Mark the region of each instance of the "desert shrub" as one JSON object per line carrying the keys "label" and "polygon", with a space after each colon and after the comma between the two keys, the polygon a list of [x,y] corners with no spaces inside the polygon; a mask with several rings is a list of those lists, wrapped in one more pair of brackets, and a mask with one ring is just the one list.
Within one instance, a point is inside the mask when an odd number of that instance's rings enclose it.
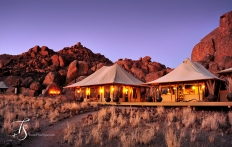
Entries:
{"label": "desert shrub", "polygon": [[108,132],[109,136],[108,135],[109,139],[111,139],[119,137],[120,132],[120,128],[118,127],[114,127],[116,128],[110,128],[109,130],[109,134]]}
{"label": "desert shrub", "polygon": [[90,104],[89,102],[90,106],[94,107],[94,108],[98,107],[98,102],[90,102]]}
{"label": "desert shrub", "polygon": [[167,118],[169,125],[172,123],[176,115],[175,111],[172,111],[167,114]]}
{"label": "desert shrub", "polygon": [[141,119],[140,118],[140,114],[141,113],[137,112],[135,113],[135,117],[130,117],[129,123],[130,121],[131,126],[136,127],[138,127]]}
{"label": "desert shrub", "polygon": [[228,114],[229,122],[232,127],[232,114],[231,110]]}
{"label": "desert shrub", "polygon": [[[77,147],[81,147],[83,143],[82,134],[82,133],[80,130],[79,132],[75,139],[75,143],[74,146]],[[86,144],[87,144],[87,143],[86,142]]]}
{"label": "desert shrub", "polygon": [[157,112],[157,115],[161,115],[166,112],[165,111],[164,107],[158,107],[156,108]]}
{"label": "desert shrub", "polygon": [[98,123],[102,123],[105,119],[107,114],[107,109],[106,108],[102,108],[98,113]]}
{"label": "desert shrub", "polygon": [[51,124],[52,123],[59,121],[58,120],[60,119],[58,117],[60,116],[59,112],[56,110],[54,111],[50,111],[48,116]]}
{"label": "desert shrub", "polygon": [[215,132],[211,132],[208,137],[210,143],[213,143],[215,139],[216,135]]}
{"label": "desert shrub", "polygon": [[189,126],[194,124],[196,120],[196,114],[192,111],[190,107],[185,107],[187,108],[183,108],[182,118],[182,122],[186,127],[190,127]]}
{"label": "desert shrub", "polygon": [[127,122],[127,118],[125,118],[121,115],[123,114],[119,114],[118,118],[117,119],[118,124],[119,122],[120,128],[124,128],[128,123]]}
{"label": "desert shrub", "polygon": [[138,141],[142,144],[143,144],[147,145],[151,143],[152,139],[154,139],[154,137],[155,133],[154,128],[148,128],[150,129],[142,130],[139,139],[140,137],[140,141]]}
{"label": "desert shrub", "polygon": [[53,101],[51,100],[46,100],[45,105],[44,106],[45,110],[53,110]]}
{"label": "desert shrub", "polygon": [[82,109],[85,109],[89,107],[89,103],[87,102],[83,102],[81,103],[80,104]]}
{"label": "desert shrub", "polygon": [[67,122],[66,128],[64,130],[64,141],[68,142],[68,144],[74,144],[75,138],[76,129],[75,124]]}
{"label": "desert shrub", "polygon": [[135,142],[131,136],[130,135],[126,135],[126,133],[122,133],[120,137],[121,142],[123,147],[134,147],[135,146]]}
{"label": "desert shrub", "polygon": [[190,142],[195,142],[197,135],[196,129],[192,129],[190,133]]}
{"label": "desert shrub", "polygon": [[103,133],[101,129],[97,128],[93,128],[91,132],[92,138],[93,136],[94,143],[102,145],[103,143]]}
{"label": "desert shrub", "polygon": [[148,121],[149,123],[150,121],[150,115],[148,111],[146,109],[141,115],[141,116],[143,119]]}
{"label": "desert shrub", "polygon": [[165,135],[166,145],[169,147],[180,147],[181,145],[181,141],[183,137],[183,136],[182,134],[178,136],[178,134],[175,130],[174,128],[170,127],[165,131]]}

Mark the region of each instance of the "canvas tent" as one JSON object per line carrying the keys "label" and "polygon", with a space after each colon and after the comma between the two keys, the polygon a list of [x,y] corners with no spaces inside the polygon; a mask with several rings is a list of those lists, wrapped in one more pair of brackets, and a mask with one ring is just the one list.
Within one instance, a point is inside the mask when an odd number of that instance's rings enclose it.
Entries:
{"label": "canvas tent", "polygon": [[116,64],[112,65],[114,66],[104,66],[91,75],[81,81],[65,87],[66,88],[72,87],[91,86],[96,85],[115,84],[134,85],[136,86],[137,85],[143,84],[143,82],[136,78],[132,75],[123,69],[120,65]]}
{"label": "canvas tent", "polygon": [[227,74],[232,73],[232,68],[227,68],[229,69],[222,70],[216,73],[223,74]]}
{"label": "canvas tent", "polygon": [[187,58],[187,59],[171,72],[168,74],[158,79],[147,83],[148,84],[153,84],[166,83],[177,82],[190,81],[205,80],[214,79],[221,80],[221,79],[217,77],[206,69],[203,66],[196,62],[191,62],[190,59]]}
{"label": "canvas tent", "polygon": [[8,86],[2,81],[0,81],[0,93],[4,93],[8,88]]}
{"label": "canvas tent", "polygon": [[172,102],[178,101],[195,99],[200,100],[204,100],[206,83],[209,80],[220,80],[221,82],[221,79],[217,77],[206,69],[203,66],[196,62],[192,62],[191,60],[187,58],[186,60],[182,62],[179,66],[172,71],[166,75],[160,78],[150,82],[149,82],[145,84],[153,85],[157,87],[157,90],[162,97],[164,101],[174,101]]}
{"label": "canvas tent", "polygon": [[[104,93],[108,92],[111,98],[114,96],[115,89],[117,87],[115,86],[120,87],[122,101],[140,101],[141,99],[141,93],[140,95],[142,85],[140,84],[144,84],[143,82],[136,78],[131,74],[129,73],[119,65],[115,64],[111,66],[104,66],[95,72],[91,75],[80,81],[71,85],[69,85],[63,88],[76,88],[77,93],[80,93],[83,96],[88,98],[89,97],[98,97],[105,98],[107,94]],[[127,99],[127,98],[131,98],[132,99]],[[76,96],[78,97],[79,94]]]}

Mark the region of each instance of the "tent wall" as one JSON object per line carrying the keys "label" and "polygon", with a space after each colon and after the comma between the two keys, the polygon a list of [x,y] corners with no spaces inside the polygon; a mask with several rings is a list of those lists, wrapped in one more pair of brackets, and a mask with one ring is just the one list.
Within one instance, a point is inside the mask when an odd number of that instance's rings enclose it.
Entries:
{"label": "tent wall", "polygon": [[[86,87],[76,88],[75,91],[75,97],[78,98],[82,96],[83,97],[85,101],[90,101],[105,102],[105,98],[109,95],[111,99],[111,102],[113,102],[113,100],[115,93],[114,94],[115,85],[106,85],[104,86],[96,86]],[[119,88],[120,86],[122,90],[121,91],[120,97],[119,97],[121,102],[140,102],[144,100],[141,97],[141,87],[136,87],[125,85],[120,85]],[[109,94],[106,93],[106,88],[110,89],[109,90]]]}
{"label": "tent wall", "polygon": [[205,83],[203,82],[185,82],[183,83],[177,83],[165,84],[159,85],[159,90],[161,94],[162,99],[163,98],[162,102],[171,102],[184,101],[188,101],[194,99],[201,101],[205,100],[204,99],[205,91]]}

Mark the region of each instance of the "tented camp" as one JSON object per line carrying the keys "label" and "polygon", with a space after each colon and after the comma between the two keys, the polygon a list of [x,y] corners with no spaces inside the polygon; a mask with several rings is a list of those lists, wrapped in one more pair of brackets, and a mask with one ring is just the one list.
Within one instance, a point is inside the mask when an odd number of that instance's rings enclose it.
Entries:
{"label": "tented camp", "polygon": [[145,90],[144,86],[140,85],[144,83],[133,76],[133,75],[127,72],[127,71],[117,64],[112,65],[114,66],[104,66],[92,74],[81,81],[65,87],[63,88],[75,88],[75,97],[77,98],[82,97],[86,99],[84,100],[94,100],[100,102],[104,102],[107,100],[104,98],[111,98],[111,101],[113,101],[113,98],[117,96],[119,97],[121,102],[133,102],[142,101],[145,96]]}
{"label": "tented camp", "polygon": [[[158,94],[163,98],[163,102],[170,102],[187,101],[195,99],[195,100],[200,101],[204,101],[208,95],[208,89],[213,87],[211,87],[207,86],[207,81],[214,81],[212,82],[215,83],[221,83],[219,82],[214,82],[215,81],[221,81],[221,79],[217,77],[210,72],[197,62],[192,62],[187,57],[187,59],[171,72],[164,76],[160,78],[150,82],[146,83],[147,84],[152,85],[157,88],[156,89]],[[215,85],[211,85],[216,87],[216,88],[212,90],[219,89],[220,88],[218,88],[220,84],[214,84]],[[218,96],[219,91],[216,90],[214,94]]]}
{"label": "tented camp", "polygon": [[2,81],[0,81],[0,94],[6,93],[5,92],[8,88],[8,86]]}

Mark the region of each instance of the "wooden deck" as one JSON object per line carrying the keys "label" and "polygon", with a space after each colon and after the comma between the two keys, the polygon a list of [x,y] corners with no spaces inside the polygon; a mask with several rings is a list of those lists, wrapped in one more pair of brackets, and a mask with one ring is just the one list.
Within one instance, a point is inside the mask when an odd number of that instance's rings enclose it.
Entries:
{"label": "wooden deck", "polygon": [[200,106],[209,107],[213,107],[218,106],[220,107],[225,106],[229,108],[232,106],[232,102],[118,102],[120,103],[112,102],[99,102],[99,104],[117,105],[122,106],[165,106],[163,107],[168,106],[178,106],[187,107],[185,106],[189,107],[193,106],[194,107],[199,107],[197,106],[202,107]]}

